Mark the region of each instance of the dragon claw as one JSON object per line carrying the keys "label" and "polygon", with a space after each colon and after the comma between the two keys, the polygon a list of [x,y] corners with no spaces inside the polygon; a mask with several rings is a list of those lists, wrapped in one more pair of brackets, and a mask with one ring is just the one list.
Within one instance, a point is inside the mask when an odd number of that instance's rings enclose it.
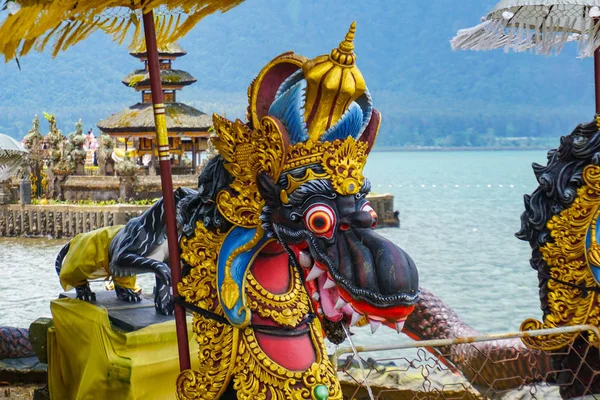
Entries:
{"label": "dragon claw", "polygon": [[124,301],[133,303],[142,301],[141,300],[141,296],[132,289],[128,288],[124,288],[117,285],[115,285],[115,291],[117,295],[118,298]]}
{"label": "dragon claw", "polygon": [[164,284],[164,281],[157,274],[156,281],[156,285],[154,289],[154,301],[156,312],[160,314],[168,316],[174,314],[174,304],[170,286]]}
{"label": "dragon claw", "polygon": [[89,302],[96,302],[96,296],[94,292],[92,292],[88,282],[82,285],[77,287],[76,288],[76,297],[77,299]]}

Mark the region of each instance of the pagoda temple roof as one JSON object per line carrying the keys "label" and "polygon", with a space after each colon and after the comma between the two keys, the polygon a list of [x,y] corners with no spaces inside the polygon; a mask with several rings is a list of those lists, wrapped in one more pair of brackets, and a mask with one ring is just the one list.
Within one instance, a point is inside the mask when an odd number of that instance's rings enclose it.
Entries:
{"label": "pagoda temple roof", "polygon": [[[137,103],[100,121],[97,126],[100,130],[109,134],[122,135],[129,133],[149,133],[154,134],[155,130],[153,107],[151,103]],[[213,123],[210,116],[190,106],[180,103],[165,103],[166,110],[167,130],[171,133],[206,132]]]}
{"label": "pagoda temple roof", "polygon": [[[192,84],[196,82],[196,80],[192,75],[185,71],[179,70],[160,70],[161,81],[163,85],[171,85],[184,86]],[[150,81],[149,72],[144,69],[138,69],[126,76],[122,81],[126,86],[134,87],[141,86],[150,86]]]}
{"label": "pagoda temple roof", "polygon": [[[186,55],[187,53],[178,43],[172,43],[167,45],[163,45],[158,48],[158,53],[159,57],[180,57]],[[129,54],[137,58],[146,58],[146,50],[145,41]]]}

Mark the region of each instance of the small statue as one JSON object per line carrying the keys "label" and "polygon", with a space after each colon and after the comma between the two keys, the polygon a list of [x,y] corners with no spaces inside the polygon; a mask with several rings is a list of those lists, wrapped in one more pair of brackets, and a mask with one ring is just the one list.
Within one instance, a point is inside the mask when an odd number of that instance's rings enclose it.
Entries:
{"label": "small statue", "polygon": [[32,122],[32,128],[24,138],[24,147],[28,150],[27,159],[27,163],[29,171],[27,178],[31,179],[32,187],[32,197],[40,197],[42,194],[42,186],[37,184],[42,180],[42,170],[44,166],[44,161],[47,157],[47,152],[44,148],[44,138],[40,131],[40,122],[38,117],[36,114]]}
{"label": "small statue", "polygon": [[98,137],[99,146],[97,150],[97,158],[99,170],[99,174],[102,176],[110,176],[114,175],[115,171],[115,163],[112,157],[115,145],[114,139],[104,133],[103,133]]}
{"label": "small statue", "polygon": [[84,144],[86,143],[86,137],[83,133],[83,125],[81,119],[75,124],[76,131],[68,135],[68,141],[67,152],[70,162],[70,168],[74,173],[76,175],[85,175],[85,163],[87,154],[84,148]]}
{"label": "small statue", "polygon": [[134,161],[130,157],[128,153],[126,153],[123,160],[121,162],[117,163],[116,167],[117,175],[131,177],[135,175],[137,170],[137,167]]}

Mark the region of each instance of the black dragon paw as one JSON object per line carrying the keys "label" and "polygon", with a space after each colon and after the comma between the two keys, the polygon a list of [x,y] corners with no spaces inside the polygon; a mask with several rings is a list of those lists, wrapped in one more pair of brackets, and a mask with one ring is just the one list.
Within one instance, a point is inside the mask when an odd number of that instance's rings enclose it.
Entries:
{"label": "black dragon paw", "polygon": [[170,287],[171,285],[171,271],[168,265],[164,263],[161,263],[157,268],[156,266],[156,271],[155,273],[157,278],[161,280],[164,284],[165,285]]}
{"label": "black dragon paw", "polygon": [[155,309],[157,313],[168,316],[173,314],[174,310],[174,304],[170,286],[164,285],[162,281],[157,276],[156,282],[156,286],[154,289],[154,297]]}
{"label": "black dragon paw", "polygon": [[141,300],[141,296],[132,289],[128,288],[121,287],[117,285],[114,286],[117,297],[121,300],[129,302],[140,302]]}
{"label": "black dragon paw", "polygon": [[77,299],[89,302],[96,302],[96,293],[92,292],[88,282],[84,284],[79,286],[75,288],[76,290],[76,297]]}

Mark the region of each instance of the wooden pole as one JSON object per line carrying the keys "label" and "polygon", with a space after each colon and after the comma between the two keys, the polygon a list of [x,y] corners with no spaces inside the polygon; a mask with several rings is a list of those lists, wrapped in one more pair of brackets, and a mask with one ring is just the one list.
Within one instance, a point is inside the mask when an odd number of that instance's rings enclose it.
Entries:
{"label": "wooden pole", "polygon": [[[153,12],[151,11],[143,15],[143,20],[150,80],[158,149],[161,181],[162,188],[169,255],[169,263],[171,270],[173,297],[179,296],[177,287],[181,279],[180,251],[178,240],[171,168],[168,137],[167,133],[165,109],[160,73]],[[174,307],[180,366],[180,371],[191,369],[185,308],[176,303]]]}
{"label": "wooden pole", "polygon": [[192,154],[192,167],[195,174],[196,171],[197,164],[196,149],[196,138],[192,136],[191,138]]}

